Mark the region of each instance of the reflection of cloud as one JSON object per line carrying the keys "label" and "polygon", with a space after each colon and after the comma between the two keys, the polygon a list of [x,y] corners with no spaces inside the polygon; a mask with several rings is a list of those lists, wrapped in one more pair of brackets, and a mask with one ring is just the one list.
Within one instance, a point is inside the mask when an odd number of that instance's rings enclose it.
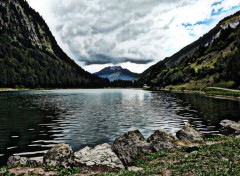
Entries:
{"label": "reflection of cloud", "polygon": [[[166,0],[120,0],[93,0],[53,0],[47,2],[52,4],[52,9],[45,10],[49,5],[42,9],[43,15],[46,20],[49,24],[51,29],[61,45],[69,55],[74,57],[74,59],[87,64],[104,63],[110,63],[114,64],[129,61],[135,63],[148,63],[150,57],[157,61],[172,54],[191,42],[198,38],[208,31],[222,18],[240,9],[240,2],[236,0]],[[28,0],[32,5],[41,3],[34,0]],[[105,56],[103,57],[95,57],[97,56]],[[46,3],[46,0],[42,2]]]}

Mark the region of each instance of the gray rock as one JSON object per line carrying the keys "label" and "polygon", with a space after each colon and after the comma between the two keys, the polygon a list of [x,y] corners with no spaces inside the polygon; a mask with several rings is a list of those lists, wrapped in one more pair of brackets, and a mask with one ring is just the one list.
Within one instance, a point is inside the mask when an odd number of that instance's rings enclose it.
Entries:
{"label": "gray rock", "polygon": [[131,131],[124,134],[124,135],[117,138],[115,140],[112,146],[113,151],[114,151],[126,167],[127,166],[131,166],[133,163],[134,159],[138,156],[143,154],[144,153],[151,153],[152,151],[151,145],[145,141],[144,137],[143,136],[138,129],[134,131]]}
{"label": "gray rock", "polygon": [[132,171],[135,172],[144,170],[144,169],[139,167],[131,166],[132,167],[128,167],[128,171]]}
{"label": "gray rock", "polygon": [[61,166],[67,167],[72,164],[74,154],[72,148],[67,144],[58,144],[48,151],[43,158],[43,162],[45,165],[54,166],[52,167]]}
{"label": "gray rock", "polygon": [[176,140],[174,136],[164,131],[160,130],[156,130],[147,140],[148,143],[150,143],[154,151],[157,151],[165,149],[169,149],[174,148],[174,144],[175,140]]}
{"label": "gray rock", "polygon": [[177,138],[181,140],[199,141],[203,141],[204,140],[203,138],[203,134],[198,131],[194,128],[187,122],[186,122],[183,128],[184,129],[179,130],[176,134]]}
{"label": "gray rock", "polygon": [[19,165],[26,165],[28,161],[28,158],[24,157],[16,156],[10,156],[8,159],[7,164],[8,166]]}
{"label": "gray rock", "polygon": [[33,158],[29,158],[28,161],[29,163],[33,163],[33,165],[38,166],[42,166],[43,164],[43,157],[31,157]]}
{"label": "gray rock", "polygon": [[112,150],[111,146],[108,144],[101,144],[103,145],[99,145],[94,148],[86,147],[77,152],[74,153],[74,161],[81,164],[85,164],[88,166],[96,166],[94,165],[101,166],[105,166],[110,167],[114,169],[124,169],[124,166],[121,161],[117,156]]}
{"label": "gray rock", "polygon": [[228,135],[239,135],[240,133],[240,122],[237,122],[229,120],[223,120],[220,122],[220,126],[221,126],[219,131],[223,134]]}

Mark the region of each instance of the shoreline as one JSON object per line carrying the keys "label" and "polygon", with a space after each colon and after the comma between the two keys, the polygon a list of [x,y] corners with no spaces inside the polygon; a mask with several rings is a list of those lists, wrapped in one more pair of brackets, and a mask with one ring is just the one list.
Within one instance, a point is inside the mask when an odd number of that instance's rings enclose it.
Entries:
{"label": "shoreline", "polygon": [[[211,98],[219,99],[228,100],[240,101],[240,91],[235,90],[233,91],[239,93],[239,95],[238,96],[234,95],[225,95],[223,92],[221,95],[221,92],[217,94],[212,93],[211,91],[193,90],[183,89],[185,90],[174,89],[174,88],[170,90],[169,89],[151,88],[146,88],[148,89],[142,88],[120,88],[122,87],[116,88],[112,88],[106,87],[108,88],[96,88],[99,89],[103,89],[107,90],[114,89],[112,90],[121,89],[125,89],[125,90],[129,89],[134,90],[134,89],[139,90],[149,91],[164,92],[168,92],[186,94],[199,94],[199,95]],[[66,88],[46,89],[40,89],[42,88],[36,89],[27,89],[29,88],[24,89],[6,88],[0,88],[0,93],[3,92],[11,92],[26,91],[31,90],[35,91],[54,90],[77,90],[79,89],[86,90],[86,88]],[[87,89],[91,89],[93,88],[89,88]]]}
{"label": "shoreline", "polygon": [[113,90],[118,89],[128,89],[133,90],[131,89],[140,90],[144,90],[140,87],[105,87],[101,88],[32,88],[34,89],[28,88],[18,88],[20,89],[16,88],[0,88],[0,92],[7,92],[22,91],[33,90],[31,91],[52,90],[89,90],[87,89],[91,90],[104,89],[104,90],[113,89]]}
{"label": "shoreline", "polygon": [[[240,155],[240,151],[238,147],[240,144],[240,134],[239,136],[240,123],[228,120],[224,120],[219,123],[222,127],[222,135],[218,135],[206,136],[192,127],[189,123],[185,123],[184,127],[176,133],[176,137],[162,130],[157,130],[145,140],[139,130],[131,131],[127,132],[116,138],[112,145],[106,144],[101,144],[94,147],[86,147],[74,153],[72,149],[68,144],[58,144],[49,150],[43,157],[35,158],[28,158],[17,156],[11,156],[8,160],[7,166],[0,167],[0,174],[6,175],[10,174],[21,175],[29,174],[38,175],[72,175],[77,176],[81,175],[88,176],[92,175],[115,176],[150,175],[154,174],[169,175],[183,175],[196,174],[211,173],[214,168],[214,172],[220,174],[223,170],[230,174],[235,174],[240,173],[240,169],[234,170],[236,166],[240,164],[238,159]],[[224,165],[219,158],[220,156],[224,157]],[[199,165],[207,165],[203,168],[199,168]],[[224,128],[229,126],[229,130]],[[211,150],[211,155],[208,154]],[[229,168],[228,164],[232,166]],[[221,166],[219,169],[219,163]],[[191,164],[193,161],[194,165]]]}
{"label": "shoreline", "polygon": [[189,90],[181,91],[176,90],[176,91],[174,90],[170,91],[164,90],[162,91],[169,92],[179,93],[194,94],[199,94],[199,95],[211,98],[220,99],[227,100],[231,100],[240,101],[240,96],[238,97],[234,96],[220,95],[216,95],[209,93],[201,91],[193,91]]}
{"label": "shoreline", "polygon": [[239,93],[239,95],[238,96],[234,95],[227,95],[223,93],[225,92],[219,92],[215,93],[211,91],[205,90],[195,90],[183,89],[185,90],[174,89],[174,88],[170,90],[168,89],[163,89],[153,88],[155,89],[150,88],[148,89],[142,89],[145,90],[149,91],[164,92],[180,93],[185,94],[199,94],[199,95],[211,98],[227,100],[231,100],[240,101],[240,91],[236,91],[236,90],[233,91]]}
{"label": "shoreline", "polygon": [[9,92],[20,91],[18,89],[8,88],[0,88],[0,92]]}

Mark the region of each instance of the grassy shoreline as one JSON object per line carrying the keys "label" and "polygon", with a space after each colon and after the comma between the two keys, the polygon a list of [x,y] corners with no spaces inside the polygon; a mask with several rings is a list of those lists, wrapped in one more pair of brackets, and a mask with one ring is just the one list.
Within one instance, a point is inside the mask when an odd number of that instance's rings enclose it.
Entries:
{"label": "grassy shoreline", "polygon": [[[235,137],[221,136],[206,139],[204,144],[200,143],[193,143],[193,145],[188,145],[181,147],[172,149],[164,150],[155,153],[139,156],[135,161],[135,166],[141,170],[133,171],[123,170],[116,172],[109,171],[101,174],[93,174],[93,172],[83,173],[85,172],[83,168],[71,168],[67,169],[62,167],[58,168],[52,168],[47,166],[37,169],[41,169],[46,172],[51,173],[58,176],[68,175],[72,175],[77,176],[83,174],[83,175],[100,176],[150,176],[161,175],[168,176],[172,175],[173,176],[181,175],[185,176],[192,175],[190,176],[211,175],[220,175],[224,176],[233,175],[240,175],[240,166],[239,168],[240,160],[240,138]],[[11,169],[20,169],[33,168],[35,167],[30,165],[26,166],[17,165],[12,167],[10,166],[0,167],[0,175],[7,176],[11,175]]]}
{"label": "grassy shoreline", "polygon": [[240,91],[235,89],[231,89],[221,90],[217,88],[209,87],[202,87],[186,86],[180,85],[178,86],[168,86],[164,88],[156,87],[152,87],[148,89],[144,89],[146,90],[157,91],[161,91],[179,93],[196,93],[205,96],[216,98],[227,99],[236,100],[240,100]]}
{"label": "grassy shoreline", "polygon": [[240,160],[240,148],[239,150],[240,143],[240,139],[232,137],[223,137],[211,139],[204,145],[195,148],[191,148],[183,147],[179,149],[165,150],[142,157],[136,160],[136,166],[144,169],[136,172],[128,171],[121,171],[118,173],[105,173],[104,176],[128,176],[163,175],[174,175],[172,176],[182,175],[186,176],[189,175],[193,176],[208,175],[221,175],[225,176],[232,175],[240,175],[240,166],[239,168]]}
{"label": "grassy shoreline", "polygon": [[0,88],[0,92],[9,92],[20,91],[29,90],[31,89],[25,88]]}

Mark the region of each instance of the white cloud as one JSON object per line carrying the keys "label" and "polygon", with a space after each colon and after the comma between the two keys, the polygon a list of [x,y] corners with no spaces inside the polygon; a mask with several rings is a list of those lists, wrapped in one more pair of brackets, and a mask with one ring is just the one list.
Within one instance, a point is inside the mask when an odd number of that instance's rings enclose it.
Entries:
{"label": "white cloud", "polygon": [[[213,2],[219,2],[219,0],[124,0],[80,0],[43,0],[39,1],[33,0],[28,0],[31,6],[36,9],[42,14],[60,45],[69,55],[86,69],[92,72],[98,71],[100,67],[117,64],[136,72],[142,72],[149,66],[151,60],[158,61],[173,54],[186,45],[197,39],[212,28],[222,18],[234,12],[231,8],[238,5],[240,10],[240,3],[235,0],[225,0],[220,4],[212,6]],[[224,11],[214,16],[211,15],[214,8],[216,12],[220,9]],[[140,59],[146,64],[134,64],[134,62],[139,63]],[[100,60],[107,65],[99,66]],[[97,64],[84,66],[83,62],[90,64]],[[182,24],[190,24],[186,28]]]}

